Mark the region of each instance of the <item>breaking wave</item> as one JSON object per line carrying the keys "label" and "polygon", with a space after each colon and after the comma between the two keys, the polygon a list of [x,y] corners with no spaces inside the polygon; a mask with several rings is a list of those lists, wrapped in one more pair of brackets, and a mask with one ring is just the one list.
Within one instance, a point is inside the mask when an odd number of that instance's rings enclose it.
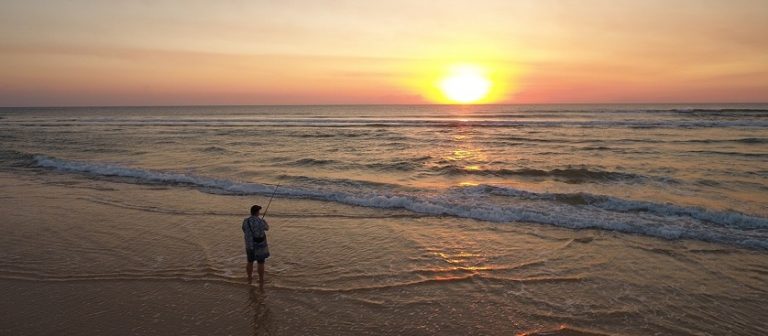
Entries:
{"label": "breaking wave", "polygon": [[[690,239],[727,244],[759,249],[768,249],[768,218],[727,211],[715,211],[703,208],[625,199],[610,196],[585,193],[557,193],[535,192],[506,187],[483,185],[468,187],[458,187],[442,190],[409,190],[393,188],[366,188],[362,189],[334,188],[333,182],[318,188],[295,186],[282,186],[276,193],[281,197],[313,199],[366,207],[397,209],[406,209],[420,214],[453,216],[495,222],[531,222],[576,229],[598,229],[645,235],[669,239]],[[148,170],[117,165],[66,160],[36,154],[31,158],[35,166],[66,172],[86,174],[97,177],[117,177],[135,183],[152,183],[186,186],[213,193],[234,195],[271,194],[275,188],[266,184],[248,183],[177,173]]]}

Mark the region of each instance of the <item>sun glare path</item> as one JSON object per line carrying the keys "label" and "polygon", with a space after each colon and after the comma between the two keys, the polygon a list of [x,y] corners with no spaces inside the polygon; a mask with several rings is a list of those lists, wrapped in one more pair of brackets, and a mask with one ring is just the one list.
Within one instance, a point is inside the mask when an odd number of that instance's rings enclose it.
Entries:
{"label": "sun glare path", "polygon": [[463,65],[452,68],[450,72],[439,84],[440,89],[445,96],[452,101],[460,103],[473,103],[485,98],[488,94],[492,84],[490,80],[486,78],[481,68],[475,66]]}

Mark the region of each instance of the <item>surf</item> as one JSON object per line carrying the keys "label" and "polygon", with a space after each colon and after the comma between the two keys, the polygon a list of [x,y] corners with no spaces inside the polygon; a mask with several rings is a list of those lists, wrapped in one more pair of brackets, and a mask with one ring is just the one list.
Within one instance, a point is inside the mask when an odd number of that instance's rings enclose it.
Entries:
{"label": "surf", "polygon": [[[358,185],[354,188],[339,186],[332,180],[317,186],[282,185],[276,195],[280,197],[312,199],[365,207],[388,209],[405,209],[415,213],[436,216],[450,216],[501,223],[529,222],[575,229],[595,229],[645,235],[665,239],[691,239],[768,250],[768,218],[731,211],[716,211],[703,208],[619,198],[613,196],[585,193],[558,193],[538,192],[493,185],[481,185],[432,190],[411,190],[391,185]],[[130,167],[120,165],[69,160],[42,155],[31,155],[32,166],[60,172],[82,174],[97,178],[114,179],[118,182],[153,184],[193,188],[203,192],[231,195],[270,195],[274,188],[268,183],[247,183],[234,180]]]}

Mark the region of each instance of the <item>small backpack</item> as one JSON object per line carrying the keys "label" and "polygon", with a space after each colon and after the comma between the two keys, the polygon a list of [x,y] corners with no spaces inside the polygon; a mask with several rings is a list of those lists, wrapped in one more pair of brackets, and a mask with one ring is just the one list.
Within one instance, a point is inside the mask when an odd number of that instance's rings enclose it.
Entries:
{"label": "small backpack", "polygon": [[[248,219],[248,224],[250,229],[253,234],[253,242],[256,243],[261,243],[265,241],[266,235],[264,231],[262,229],[261,234],[262,235],[257,235],[255,231],[254,232],[253,223],[249,220]],[[259,219],[257,218],[257,220],[261,220]]]}

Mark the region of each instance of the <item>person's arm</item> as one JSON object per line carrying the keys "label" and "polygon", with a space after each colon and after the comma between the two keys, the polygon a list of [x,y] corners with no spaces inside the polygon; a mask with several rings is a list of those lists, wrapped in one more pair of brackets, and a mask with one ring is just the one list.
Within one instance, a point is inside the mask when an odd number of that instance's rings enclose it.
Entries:
{"label": "person's arm", "polygon": [[264,230],[267,231],[269,230],[269,226],[266,220],[262,219],[264,223]]}
{"label": "person's arm", "polygon": [[248,224],[248,218],[243,221],[242,227],[244,232],[246,247],[248,249],[252,249],[254,248],[253,243],[254,238],[253,236],[253,232]]}

